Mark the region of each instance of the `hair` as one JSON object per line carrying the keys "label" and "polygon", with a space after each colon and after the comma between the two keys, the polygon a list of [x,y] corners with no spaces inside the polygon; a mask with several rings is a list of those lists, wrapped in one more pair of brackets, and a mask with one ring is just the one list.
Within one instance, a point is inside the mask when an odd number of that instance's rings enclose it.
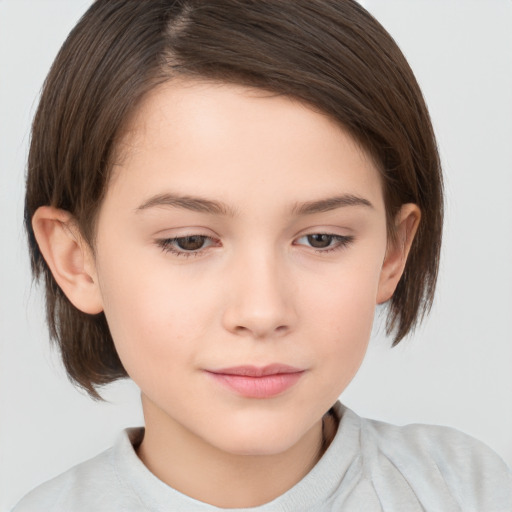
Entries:
{"label": "hair", "polygon": [[414,74],[394,40],[366,10],[351,0],[96,0],[71,32],[55,60],[45,82],[33,124],[28,164],[25,218],[34,277],[45,281],[47,318],[51,339],[58,344],[69,378],[96,399],[102,399],[95,388],[128,375],[116,352],[104,313],[89,316],[73,306],[56,283],[38,247],[30,221],[38,207],[48,205],[71,212],[83,236],[93,250],[97,216],[109,182],[113,157],[124,124],[150,90],[174,78],[205,79],[254,87],[299,99],[338,122],[376,162],[382,176],[389,237],[393,235],[393,219],[403,203],[416,203],[421,210],[422,218],[403,274],[392,298],[388,301],[386,330],[397,345],[420,322],[431,307],[438,273],[443,213],[441,166],[429,114]]}

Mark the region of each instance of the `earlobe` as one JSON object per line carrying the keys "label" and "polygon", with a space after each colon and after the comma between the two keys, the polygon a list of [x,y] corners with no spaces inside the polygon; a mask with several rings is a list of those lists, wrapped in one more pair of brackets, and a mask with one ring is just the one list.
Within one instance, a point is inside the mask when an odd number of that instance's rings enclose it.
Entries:
{"label": "earlobe", "polygon": [[389,300],[392,296],[404,271],[410,249],[418,228],[421,217],[421,212],[419,208],[416,204],[409,203],[402,206],[395,218],[395,235],[394,239],[389,241],[384,262],[382,268],[379,283],[377,298],[377,303],[381,304]]}
{"label": "earlobe", "polygon": [[59,286],[73,305],[85,313],[92,314],[100,313],[103,309],[100,291],[98,284],[92,251],[81,235],[70,213],[53,207],[44,206],[37,209],[32,219],[33,230],[40,250],[54,278]]}

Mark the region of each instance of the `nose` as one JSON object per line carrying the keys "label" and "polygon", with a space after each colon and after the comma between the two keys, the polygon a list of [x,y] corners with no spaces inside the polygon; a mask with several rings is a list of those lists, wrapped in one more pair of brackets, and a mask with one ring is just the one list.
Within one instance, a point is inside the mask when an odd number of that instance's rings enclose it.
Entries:
{"label": "nose", "polygon": [[280,337],[294,329],[297,318],[293,295],[293,281],[286,269],[286,263],[271,251],[260,252],[241,259],[232,266],[227,285],[228,300],[223,315],[224,328],[235,334],[261,339]]}

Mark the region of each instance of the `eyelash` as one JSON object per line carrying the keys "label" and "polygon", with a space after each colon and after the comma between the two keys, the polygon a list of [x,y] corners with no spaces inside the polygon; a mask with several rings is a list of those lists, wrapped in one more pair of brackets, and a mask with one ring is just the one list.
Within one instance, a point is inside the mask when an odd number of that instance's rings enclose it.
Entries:
{"label": "eyelash", "polygon": [[[176,256],[187,258],[200,256],[206,248],[201,247],[196,250],[192,250],[188,251],[183,249],[176,249],[176,244],[188,238],[199,238],[210,241],[211,243],[208,247],[212,246],[220,241],[205,235],[188,235],[179,237],[160,239],[156,241],[157,245],[166,253],[170,253]],[[354,236],[348,236],[336,235],[328,233],[313,233],[301,236],[297,239],[307,238],[313,236],[328,236],[335,244],[326,248],[318,248],[310,247],[318,254],[325,254],[344,249],[350,245],[354,240]]]}
{"label": "eyelash", "polygon": [[187,239],[188,238],[199,238],[210,241],[213,245],[218,242],[218,241],[211,237],[204,235],[197,235],[189,235],[178,237],[173,238],[161,239],[157,240],[157,244],[164,252],[173,254],[173,255],[186,258],[199,256],[204,251],[204,247],[194,250],[189,251],[182,249],[180,250],[176,249],[175,245],[178,241]]}

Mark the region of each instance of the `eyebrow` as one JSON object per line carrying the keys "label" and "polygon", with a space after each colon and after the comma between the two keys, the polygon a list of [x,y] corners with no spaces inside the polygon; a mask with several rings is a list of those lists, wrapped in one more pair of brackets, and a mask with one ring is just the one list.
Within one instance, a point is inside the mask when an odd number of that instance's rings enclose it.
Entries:
{"label": "eyebrow", "polygon": [[[217,201],[199,197],[184,195],[180,195],[169,193],[165,193],[153,196],[136,208],[137,212],[156,207],[172,207],[185,209],[201,213],[205,213],[217,215],[229,216],[233,217],[237,215],[236,210],[225,204]],[[344,194],[323,199],[294,204],[291,211],[295,215],[308,215],[330,211],[344,207],[362,206],[366,207],[373,208],[372,203],[367,199],[350,194]]]}
{"label": "eyebrow", "polygon": [[136,211],[144,210],[155,207],[173,207],[185,209],[202,213],[206,213],[218,215],[232,216],[236,216],[236,211],[223,203],[213,200],[185,195],[184,196],[168,193],[153,196],[138,207]]}
{"label": "eyebrow", "polygon": [[345,195],[335,196],[329,198],[301,203],[296,203],[291,212],[296,215],[308,215],[317,213],[326,212],[343,207],[356,206],[361,206],[373,208],[372,202],[364,198],[350,194],[343,194]]}

